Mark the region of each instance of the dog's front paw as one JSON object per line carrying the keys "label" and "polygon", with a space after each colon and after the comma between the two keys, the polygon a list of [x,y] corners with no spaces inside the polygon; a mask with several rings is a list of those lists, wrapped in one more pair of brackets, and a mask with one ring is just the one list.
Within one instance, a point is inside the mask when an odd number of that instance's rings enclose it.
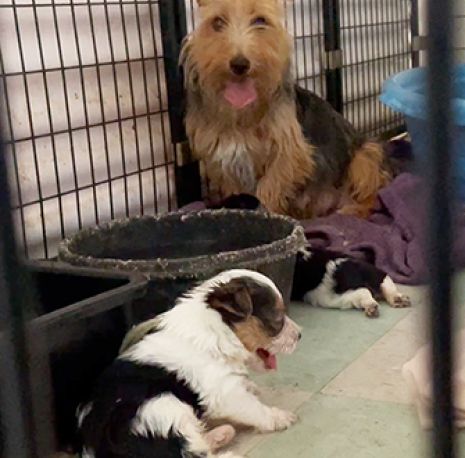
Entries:
{"label": "dog's front paw", "polygon": [[288,206],[288,200],[285,191],[277,188],[277,183],[269,179],[264,181],[263,177],[258,184],[256,194],[256,196],[265,210],[271,213],[286,214],[286,210]]}
{"label": "dog's front paw", "polygon": [[377,303],[375,302],[373,302],[364,307],[365,315],[370,318],[375,318],[379,317],[379,307]]}
{"label": "dog's front paw", "polygon": [[389,302],[389,305],[394,308],[406,308],[411,306],[411,301],[409,296],[399,293],[393,296]]}
{"label": "dog's front paw", "polygon": [[284,430],[288,428],[298,420],[298,418],[296,414],[292,412],[273,407],[269,410],[271,410],[270,425],[262,430],[264,431],[262,432],[279,431]]}

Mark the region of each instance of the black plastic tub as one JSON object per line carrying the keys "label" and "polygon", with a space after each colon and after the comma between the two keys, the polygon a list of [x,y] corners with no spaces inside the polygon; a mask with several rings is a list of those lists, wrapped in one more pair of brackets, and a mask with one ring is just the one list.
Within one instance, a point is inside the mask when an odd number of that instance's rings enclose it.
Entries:
{"label": "black plastic tub", "polygon": [[150,280],[148,293],[143,304],[136,307],[137,312],[142,313],[136,319],[145,319],[172,307],[175,299],[195,282],[208,278],[222,271],[234,268],[246,268],[256,270],[270,277],[280,289],[285,301],[289,302],[290,298],[296,253],[307,244],[303,229],[295,220],[282,216],[244,210],[206,210],[201,212],[183,213],[172,213],[156,217],[142,217],[113,222],[96,228],[86,229],[62,243],[59,252],[59,259],[74,265],[107,269],[114,271],[133,271],[144,273]]}
{"label": "black plastic tub", "polygon": [[39,310],[35,310],[35,317],[28,322],[35,335],[39,332],[50,358],[50,363],[56,431],[61,449],[73,443],[75,424],[75,410],[79,402],[87,397],[97,378],[116,356],[123,338],[129,327],[133,324],[132,309],[135,299],[145,294],[147,282],[143,276],[131,273],[79,268],[51,261],[36,261],[25,264],[38,295]]}

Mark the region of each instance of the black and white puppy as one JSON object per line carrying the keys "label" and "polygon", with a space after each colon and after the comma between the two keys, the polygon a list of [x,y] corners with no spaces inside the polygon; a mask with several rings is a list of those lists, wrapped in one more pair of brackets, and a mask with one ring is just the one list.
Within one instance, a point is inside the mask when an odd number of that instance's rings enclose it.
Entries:
{"label": "black and white puppy", "polygon": [[216,454],[216,450],[226,444],[234,435],[234,427],[225,424],[207,432],[203,420],[225,420],[252,427],[264,432],[286,429],[296,421],[296,414],[265,405],[253,393],[253,385],[247,376],[250,365],[270,369],[276,368],[276,353],[293,353],[300,336],[300,329],[286,314],[281,294],[271,280],[259,273],[247,270],[230,270],[217,275],[194,288],[178,301],[174,308],[147,323],[142,324],[142,332],[133,331],[125,341],[120,355],[101,377],[89,402],[83,405],[78,412],[78,420],[82,442],[82,456],[86,458],[175,458],[236,457],[231,453]]}
{"label": "black and white puppy", "polygon": [[297,259],[292,296],[294,300],[302,300],[314,306],[329,308],[346,309],[354,308],[364,310],[367,317],[379,317],[379,305],[377,300],[385,299],[391,307],[400,308],[411,306],[409,297],[400,293],[392,279],[386,273],[369,263],[348,257],[340,253],[328,250],[311,248],[308,255],[299,254]]}

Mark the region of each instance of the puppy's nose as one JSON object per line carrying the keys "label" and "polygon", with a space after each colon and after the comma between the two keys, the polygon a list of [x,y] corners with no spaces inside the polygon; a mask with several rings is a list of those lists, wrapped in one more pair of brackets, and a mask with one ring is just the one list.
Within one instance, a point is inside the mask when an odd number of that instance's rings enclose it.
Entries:
{"label": "puppy's nose", "polygon": [[302,333],[300,331],[298,335],[298,340],[300,341],[302,337]]}
{"label": "puppy's nose", "polygon": [[230,68],[232,72],[233,73],[238,76],[240,76],[244,75],[249,71],[250,67],[250,62],[246,57],[242,55],[239,55],[235,57],[230,61]]}

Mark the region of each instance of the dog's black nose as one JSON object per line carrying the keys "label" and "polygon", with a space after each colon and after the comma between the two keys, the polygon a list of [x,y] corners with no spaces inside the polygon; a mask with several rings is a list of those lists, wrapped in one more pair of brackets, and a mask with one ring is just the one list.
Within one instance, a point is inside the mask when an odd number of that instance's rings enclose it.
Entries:
{"label": "dog's black nose", "polygon": [[299,331],[298,338],[299,342],[300,341],[302,337],[302,335]]}
{"label": "dog's black nose", "polygon": [[250,61],[245,57],[241,55],[239,55],[235,57],[230,61],[230,68],[232,72],[236,75],[240,76],[244,75],[249,71],[250,67]]}

